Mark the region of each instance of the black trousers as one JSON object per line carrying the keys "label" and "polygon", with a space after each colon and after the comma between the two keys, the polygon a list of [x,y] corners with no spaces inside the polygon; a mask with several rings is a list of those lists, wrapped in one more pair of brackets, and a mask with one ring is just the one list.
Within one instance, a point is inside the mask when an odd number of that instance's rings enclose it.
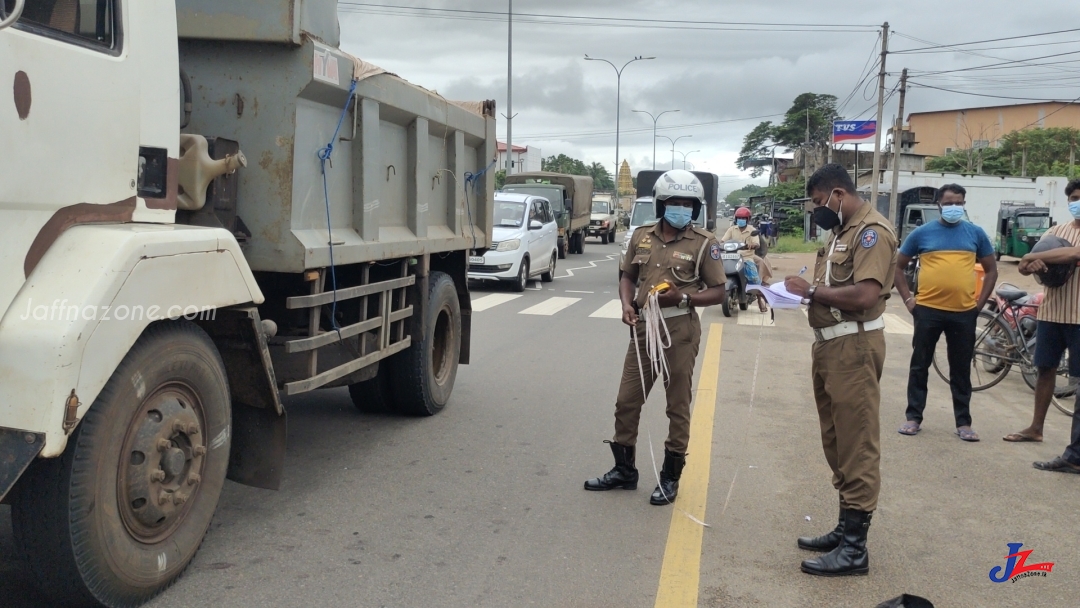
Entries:
{"label": "black trousers", "polygon": [[905,419],[921,423],[926,404],[928,376],[936,346],[941,335],[945,334],[950,375],[950,383],[956,427],[971,426],[970,403],[972,388],[970,376],[976,336],[977,309],[961,312],[950,312],[924,306],[916,305],[913,314],[915,323],[907,393],[908,401]]}

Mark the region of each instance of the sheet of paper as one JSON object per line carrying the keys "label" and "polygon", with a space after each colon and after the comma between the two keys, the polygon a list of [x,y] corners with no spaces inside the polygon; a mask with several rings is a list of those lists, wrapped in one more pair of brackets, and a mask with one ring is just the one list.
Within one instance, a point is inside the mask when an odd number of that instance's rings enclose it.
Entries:
{"label": "sheet of paper", "polygon": [[759,292],[763,294],[771,307],[778,308],[798,308],[801,304],[801,297],[788,291],[782,282],[770,286],[752,285],[747,287],[747,292]]}

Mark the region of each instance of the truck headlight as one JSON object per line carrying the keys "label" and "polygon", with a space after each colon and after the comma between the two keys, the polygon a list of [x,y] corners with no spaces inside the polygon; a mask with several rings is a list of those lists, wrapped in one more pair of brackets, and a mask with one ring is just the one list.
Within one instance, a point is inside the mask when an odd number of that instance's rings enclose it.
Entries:
{"label": "truck headlight", "polygon": [[497,252],[501,252],[514,251],[518,249],[520,245],[520,239],[511,239],[499,243],[496,249]]}

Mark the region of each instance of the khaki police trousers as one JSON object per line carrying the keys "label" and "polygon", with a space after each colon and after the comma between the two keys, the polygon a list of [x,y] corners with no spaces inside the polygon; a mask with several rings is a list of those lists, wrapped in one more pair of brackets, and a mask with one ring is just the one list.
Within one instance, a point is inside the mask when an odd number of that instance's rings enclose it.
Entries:
{"label": "khaki police trousers", "polygon": [[[671,452],[684,455],[689,442],[692,394],[692,379],[701,335],[700,324],[696,311],[691,313],[666,319],[667,326],[671,336],[671,346],[664,350],[670,372],[670,378],[666,385],[667,413],[669,428],[665,447]],[[636,445],[641,409],[655,381],[646,351],[645,322],[640,318],[635,330],[637,334],[640,358],[644,372],[645,392],[643,392],[632,335],[624,362],[623,373],[616,402],[614,442],[631,447]]]}
{"label": "khaki police trousers", "polygon": [[884,332],[880,329],[840,337],[814,344],[812,351],[812,372],[814,393],[819,417],[822,444],[826,459],[833,472],[833,485],[840,494],[840,507],[870,512],[876,509],[880,488],[880,382],[886,350]]}

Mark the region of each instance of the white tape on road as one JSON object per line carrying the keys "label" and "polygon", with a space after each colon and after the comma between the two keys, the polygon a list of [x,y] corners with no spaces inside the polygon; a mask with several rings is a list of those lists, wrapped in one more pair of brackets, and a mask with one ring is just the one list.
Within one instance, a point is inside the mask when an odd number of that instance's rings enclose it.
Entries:
{"label": "white tape on road", "polygon": [[892,334],[909,335],[914,335],[914,329],[913,325],[909,323],[898,315],[891,313],[884,313],[883,318],[885,325],[885,331]]}
{"label": "white tape on road", "polygon": [[559,276],[555,278],[566,278],[575,276],[574,271],[577,270],[582,270],[596,268],[598,262],[603,262],[610,261],[619,257],[622,254],[609,254],[606,258],[590,262],[588,262],[589,266],[568,269],[564,269],[567,274]]}

